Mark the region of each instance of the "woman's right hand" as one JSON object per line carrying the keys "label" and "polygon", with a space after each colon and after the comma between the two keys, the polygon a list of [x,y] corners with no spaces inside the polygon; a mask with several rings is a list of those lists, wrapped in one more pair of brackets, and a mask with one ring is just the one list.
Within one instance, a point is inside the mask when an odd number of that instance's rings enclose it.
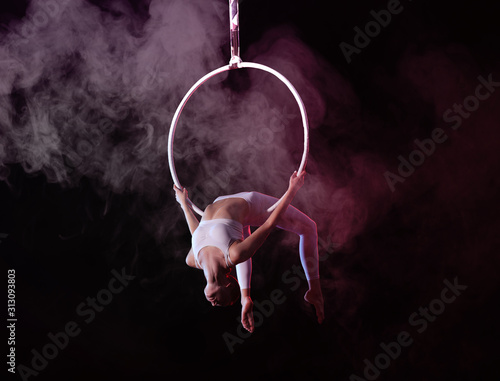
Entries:
{"label": "woman's right hand", "polygon": [[253,302],[249,296],[242,298],[242,303],[241,301],[242,306],[241,321],[243,327],[248,331],[252,333],[254,330],[253,304]]}
{"label": "woman's right hand", "polygon": [[304,183],[305,171],[302,171],[300,175],[298,177],[297,175],[297,171],[293,171],[295,172],[291,175],[289,182],[289,189],[295,193],[301,188]]}
{"label": "woman's right hand", "polygon": [[176,199],[178,203],[182,206],[185,206],[188,198],[188,193],[186,188],[181,188],[183,189],[178,188],[174,183],[173,188],[176,194]]}

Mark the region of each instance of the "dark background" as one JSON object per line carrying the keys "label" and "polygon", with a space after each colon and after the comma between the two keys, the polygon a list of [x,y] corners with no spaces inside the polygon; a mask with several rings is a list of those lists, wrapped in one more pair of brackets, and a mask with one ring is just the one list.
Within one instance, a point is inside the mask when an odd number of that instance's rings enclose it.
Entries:
{"label": "dark background", "polygon": [[[498,380],[499,297],[498,270],[498,168],[498,96],[491,97],[488,108],[491,112],[482,124],[469,120],[454,136],[468,150],[442,148],[448,165],[442,167],[438,154],[420,170],[431,173],[436,166],[447,173],[433,182],[426,175],[414,177],[398,187],[400,194],[388,212],[344,247],[330,253],[321,275],[330,286],[338,275],[326,271],[335,267],[357,287],[336,300],[335,287],[326,287],[326,320],[320,327],[301,299],[306,287],[304,281],[297,292],[282,284],[281,275],[299,259],[272,264],[256,255],[253,300],[266,300],[273,289],[283,289],[286,299],[243,344],[236,344],[232,355],[221,338],[225,331],[236,335],[239,307],[212,308],[200,292],[204,284],[202,275],[168,253],[176,248],[189,249],[189,234],[164,236],[161,243],[151,236],[134,213],[138,209],[151,207],[138,193],[108,194],[105,202],[90,179],[82,178],[77,187],[66,188],[47,182],[43,174],[26,175],[20,165],[10,164],[9,184],[0,181],[0,248],[3,275],[10,268],[16,269],[17,323],[16,361],[29,367],[32,349],[40,350],[48,342],[47,333],[62,331],[67,321],[77,321],[83,330],[39,375],[29,380],[96,380],[193,379],[219,380],[258,379],[348,380],[352,372],[363,378],[364,358],[372,361],[380,351],[379,343],[393,341],[400,331],[409,331],[415,342],[381,373],[380,380]],[[499,72],[499,8],[496,2],[415,1],[405,4],[406,9],[348,65],[338,46],[341,41],[352,43],[354,25],[362,26],[370,19],[369,10],[386,8],[386,2],[372,1],[343,2],[246,0],[240,4],[242,52],[272,27],[282,24],[292,27],[305,44],[339,71],[352,84],[363,113],[376,116],[382,127],[369,133],[377,136],[373,144],[390,158],[406,152],[403,142],[430,135],[432,107],[407,103],[410,115],[422,119],[416,127],[397,122],[391,107],[406,88],[380,89],[381,73],[388,82],[404,51],[411,47],[417,52],[456,44],[467,47],[479,76]],[[76,312],[76,306],[108,285],[112,270],[124,268],[137,278],[87,325]],[[454,280],[469,287],[421,335],[407,321],[411,314],[440,296],[444,279]],[[1,22],[24,16],[26,1],[1,3]],[[148,2],[132,2],[138,17],[147,18]],[[173,213],[180,213],[168,188],[161,196],[170,203]],[[368,145],[365,135],[349,143],[354,149]],[[276,232],[266,244],[268,248],[279,243],[284,233]],[[354,310],[346,311],[352,300],[359,300]],[[336,140],[324,140],[334,151]],[[393,159],[388,169],[396,171],[397,162]],[[106,9],[106,2],[92,1]]]}

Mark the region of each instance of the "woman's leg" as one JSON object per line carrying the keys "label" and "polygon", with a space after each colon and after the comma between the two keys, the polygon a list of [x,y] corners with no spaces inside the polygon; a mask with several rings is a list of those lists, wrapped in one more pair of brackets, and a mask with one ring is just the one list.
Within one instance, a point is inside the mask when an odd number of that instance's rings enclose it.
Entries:
{"label": "woman's leg", "polygon": [[[299,210],[290,204],[278,221],[277,227],[294,233],[298,235],[300,239],[299,244],[300,259],[308,281],[309,289],[305,294],[304,299],[315,307],[318,322],[321,323],[324,319],[324,303],[320,284],[319,275],[318,242],[317,227],[315,222]],[[250,210],[246,221],[248,225],[255,226],[261,226],[271,214],[266,210],[275,203],[278,199],[256,192],[249,192],[247,200],[250,206]]]}
{"label": "woman's leg", "polygon": [[281,229],[295,233],[299,236],[299,250],[300,258],[307,280],[319,279],[318,239],[316,223],[306,215],[294,207],[290,205],[278,221],[277,227]]}
{"label": "woman's leg", "polygon": [[[318,240],[316,223],[306,215],[296,208],[290,205],[282,215],[278,221],[277,227],[284,230],[292,232],[299,235],[299,250],[301,263],[308,280],[319,279],[318,250]],[[248,201],[250,206],[249,214],[247,217],[247,224],[253,226],[261,226],[271,214],[266,210],[275,203],[279,199],[257,192],[250,192]]]}

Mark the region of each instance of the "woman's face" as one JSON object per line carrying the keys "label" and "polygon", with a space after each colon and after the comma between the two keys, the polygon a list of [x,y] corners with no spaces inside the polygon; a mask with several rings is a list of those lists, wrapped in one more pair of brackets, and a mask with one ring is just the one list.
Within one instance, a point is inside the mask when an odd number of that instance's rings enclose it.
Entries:
{"label": "woman's face", "polygon": [[207,284],[204,291],[207,300],[214,306],[229,306],[234,304],[238,298],[239,294],[239,288],[237,280],[233,276],[228,275],[223,283],[219,283]]}

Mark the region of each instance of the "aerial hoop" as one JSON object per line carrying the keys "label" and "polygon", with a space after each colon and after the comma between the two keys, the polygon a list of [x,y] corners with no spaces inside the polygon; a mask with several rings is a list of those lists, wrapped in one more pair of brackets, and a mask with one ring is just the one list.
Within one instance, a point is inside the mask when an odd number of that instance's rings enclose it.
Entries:
{"label": "aerial hoop", "polygon": [[[171,123],[168,141],[168,156],[170,172],[173,180],[175,184],[178,188],[182,188],[176,173],[173,154],[173,147],[175,131],[183,109],[191,96],[201,85],[211,78],[226,71],[243,68],[249,68],[261,70],[269,73],[273,75],[286,85],[294,97],[300,109],[304,131],[304,145],[302,157],[297,174],[300,175],[306,165],[309,145],[309,128],[306,110],[303,101],[295,88],[287,78],[275,70],[265,65],[251,62],[243,62],[239,56],[239,21],[238,0],[229,0],[230,8],[231,42],[231,59],[228,65],[219,68],[207,74],[197,81],[186,94],[177,108]],[[189,201],[194,211],[203,217],[203,211],[190,201]],[[269,212],[276,208],[281,200],[268,209]]]}

